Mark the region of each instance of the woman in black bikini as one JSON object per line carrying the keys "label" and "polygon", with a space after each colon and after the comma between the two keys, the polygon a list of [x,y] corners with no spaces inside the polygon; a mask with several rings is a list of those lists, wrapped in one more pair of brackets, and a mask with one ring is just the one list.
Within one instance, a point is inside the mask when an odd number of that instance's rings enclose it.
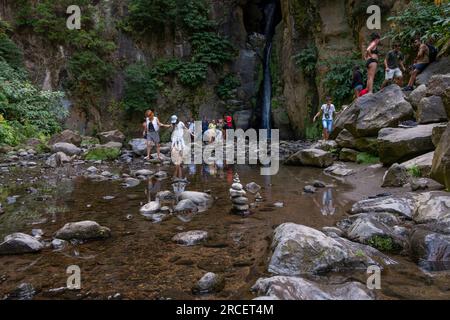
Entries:
{"label": "woman in black bikini", "polygon": [[367,78],[367,87],[368,93],[373,93],[374,79],[376,74],[378,63],[378,57],[379,53],[378,49],[378,45],[380,42],[380,35],[374,32],[371,36],[371,41],[365,53],[366,66],[368,71]]}

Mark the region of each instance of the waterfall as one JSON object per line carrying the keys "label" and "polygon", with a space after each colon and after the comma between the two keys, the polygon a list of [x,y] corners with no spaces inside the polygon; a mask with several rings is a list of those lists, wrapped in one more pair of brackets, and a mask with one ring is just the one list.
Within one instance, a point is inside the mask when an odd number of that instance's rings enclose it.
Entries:
{"label": "waterfall", "polygon": [[265,23],[265,27],[264,34],[266,39],[266,43],[264,51],[263,71],[262,104],[262,114],[261,129],[271,129],[271,110],[272,88],[272,83],[270,65],[272,49],[272,40],[275,30],[275,18],[277,7],[277,1],[270,1],[265,5],[264,9]]}

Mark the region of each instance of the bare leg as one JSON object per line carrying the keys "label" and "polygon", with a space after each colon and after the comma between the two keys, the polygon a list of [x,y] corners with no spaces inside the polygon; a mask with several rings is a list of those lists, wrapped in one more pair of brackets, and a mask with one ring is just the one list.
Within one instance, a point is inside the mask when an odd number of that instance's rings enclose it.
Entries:
{"label": "bare leg", "polygon": [[412,72],[408,85],[409,87],[413,87],[417,76],[418,74],[418,70],[416,69]]}
{"label": "bare leg", "polygon": [[158,159],[161,159],[160,154],[160,144],[157,144],[156,147],[157,151],[157,155]]}
{"label": "bare leg", "polygon": [[397,85],[399,85],[401,88],[403,85],[403,77],[400,77],[396,79]]}
{"label": "bare leg", "polygon": [[152,147],[152,145],[151,141],[147,141],[147,158],[150,159],[150,155]]}
{"label": "bare leg", "polygon": [[327,129],[325,128],[323,128],[323,139],[326,140],[327,140]]}
{"label": "bare leg", "polygon": [[368,71],[367,88],[369,93],[373,93],[374,80],[378,64],[374,62],[369,65]]}

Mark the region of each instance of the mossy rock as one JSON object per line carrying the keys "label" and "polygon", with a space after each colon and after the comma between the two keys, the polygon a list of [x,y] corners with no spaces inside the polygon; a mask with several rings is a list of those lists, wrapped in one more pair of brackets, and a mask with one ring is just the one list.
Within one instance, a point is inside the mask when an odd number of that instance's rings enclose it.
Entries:
{"label": "mossy rock", "polygon": [[98,147],[88,151],[85,156],[85,159],[88,160],[96,161],[101,160],[103,161],[108,160],[113,160],[117,159],[120,155],[121,154],[121,150],[117,148]]}
{"label": "mossy rock", "polygon": [[357,155],[356,162],[360,164],[376,164],[380,162],[379,156],[378,158],[377,156],[364,152],[362,152]]}
{"label": "mossy rock", "polygon": [[98,138],[87,136],[83,136],[82,138],[81,145],[82,147],[86,147],[95,145],[100,144],[100,142]]}

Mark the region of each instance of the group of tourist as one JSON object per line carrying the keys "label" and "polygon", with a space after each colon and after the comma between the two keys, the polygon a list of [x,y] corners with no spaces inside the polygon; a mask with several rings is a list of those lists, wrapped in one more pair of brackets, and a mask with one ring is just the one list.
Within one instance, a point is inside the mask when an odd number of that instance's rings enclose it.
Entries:
{"label": "group of tourist", "polygon": [[[371,40],[364,54],[367,71],[367,79],[366,86],[364,89],[363,75],[360,66],[355,66],[353,70],[353,77],[351,86],[354,91],[355,99],[364,95],[373,93],[374,89],[374,81],[378,69],[380,54],[378,47],[381,41],[380,35],[376,33],[372,33],[370,40]],[[381,87],[381,90],[394,82],[401,87],[403,86],[403,75],[406,71],[404,63],[405,59],[403,54],[400,50],[400,44],[396,42],[392,44],[392,49],[388,52],[384,59],[385,79]],[[426,69],[428,65],[436,60],[437,54],[437,49],[432,45],[430,41],[424,43],[420,38],[416,38],[414,42],[414,46],[418,51],[414,63],[410,69],[410,78],[407,86],[403,87],[403,91],[410,91],[414,89],[414,84],[418,75]],[[335,106],[331,102],[331,98],[327,97],[326,102],[315,116],[313,120],[315,122],[318,117],[322,114],[323,133],[323,139],[328,140],[333,128],[333,117],[336,112]]]}

